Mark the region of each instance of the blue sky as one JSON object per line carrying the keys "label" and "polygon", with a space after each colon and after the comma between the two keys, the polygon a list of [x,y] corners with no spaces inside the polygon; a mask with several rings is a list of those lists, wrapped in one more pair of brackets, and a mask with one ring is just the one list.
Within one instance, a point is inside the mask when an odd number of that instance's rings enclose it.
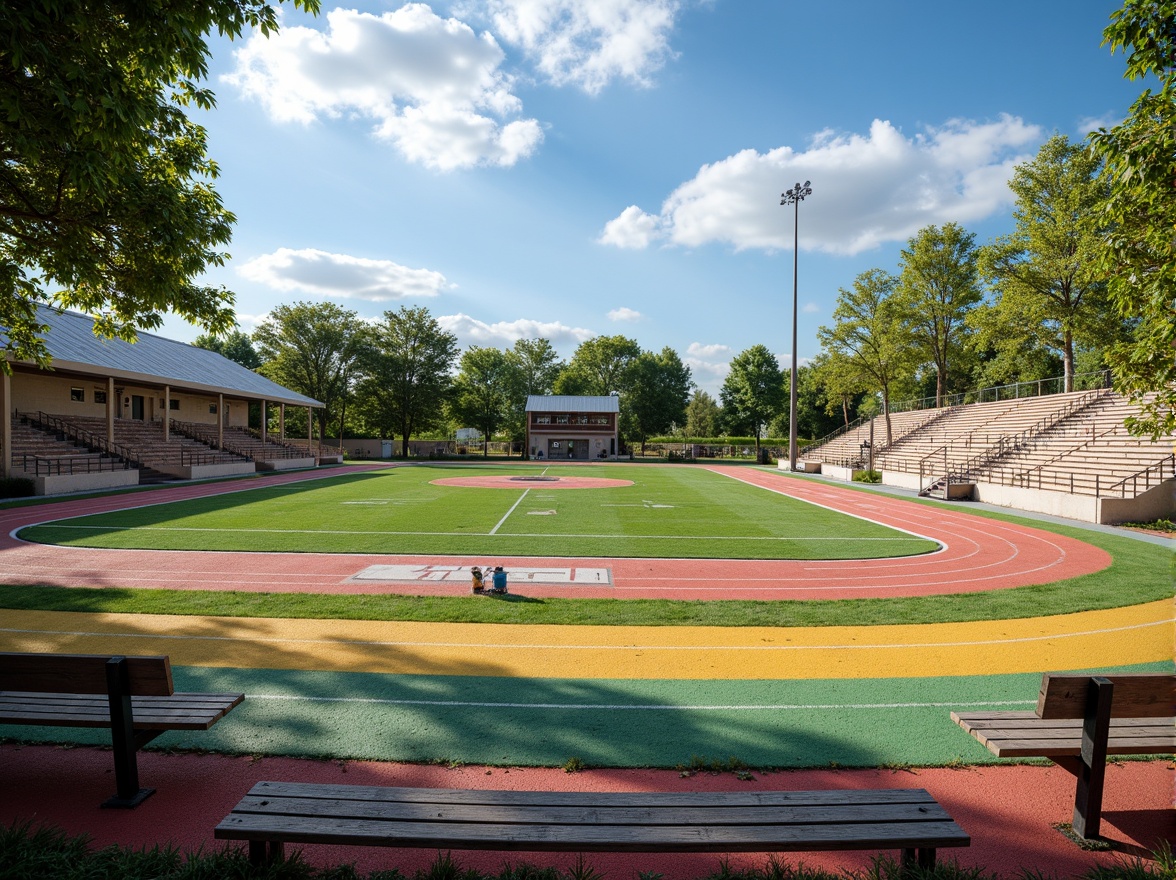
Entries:
{"label": "blue sky", "polygon": [[[623,333],[653,351],[670,345],[691,365],[698,386],[716,394],[731,356],[760,343],[790,364],[793,209],[779,206],[781,191],[809,179],[814,193],[800,206],[799,362],[817,354],[816,328],[830,322],[837,292],[869,268],[896,269],[902,244],[923,225],[959,221],[982,241],[1011,230],[1009,174],[1055,131],[1073,138],[1121,118],[1142,87],[1122,79],[1123,59],[1100,47],[1101,31],[1118,4],[1099,0],[793,2],[789,0],[486,0],[335,7],[327,0],[318,18],[284,7],[280,35],[215,41],[210,77],[219,106],[201,117],[222,175],[215,186],[237,217],[230,262],[205,278],[235,291],[241,329],[250,333],[276,304],[331,300],[370,319],[406,304],[426,306],[462,343],[507,347],[520,338],[548,337],[565,357],[591,335]],[[162,333],[190,342],[201,330],[171,318]]]}

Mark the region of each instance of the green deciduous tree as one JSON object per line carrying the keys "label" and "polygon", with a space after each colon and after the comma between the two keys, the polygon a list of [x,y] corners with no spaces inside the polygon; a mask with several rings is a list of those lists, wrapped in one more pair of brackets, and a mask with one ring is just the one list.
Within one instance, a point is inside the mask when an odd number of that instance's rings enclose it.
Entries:
{"label": "green deciduous tree", "polygon": [[229,359],[251,370],[256,370],[261,366],[262,362],[249,336],[239,330],[235,330],[224,336],[215,336],[211,334],[202,334],[196,338],[192,345],[216,352]]}
{"label": "green deciduous tree", "polygon": [[997,294],[991,314],[979,323],[989,344],[998,352],[1022,352],[1043,346],[1061,357],[1066,392],[1072,390],[1077,347],[1099,345],[1112,340],[1119,325],[1107,301],[1104,270],[1096,260],[1103,241],[1101,207],[1106,197],[1106,181],[1098,176],[1099,161],[1087,148],[1070,143],[1065,136],[1055,135],[1042,146],[1034,159],[1017,166],[1009,185],[1016,198],[1014,213],[1015,231],[994,241],[982,251],[981,270]]}
{"label": "green deciduous tree", "polygon": [[[278,24],[274,7],[258,0],[168,0],[148,4],[117,0],[76,3],[63,0],[0,4],[0,270],[0,326],[6,328],[2,345],[10,357],[48,363],[42,338],[47,328],[36,321],[34,301],[78,309],[96,317],[95,332],[133,340],[137,328],[159,328],[164,312],[174,312],[219,334],[235,325],[232,293],[196,282],[207,267],[223,264],[234,218],[211,185],[218,168],[206,155],[206,132],[185,115],[186,107],[210,108],[215,97],[199,84],[207,75],[210,30],[234,37],[251,25],[272,33]],[[298,6],[317,13],[318,0],[294,0]]]}
{"label": "green deciduous tree", "polygon": [[893,437],[890,415],[890,403],[893,393],[901,387],[904,380],[909,381],[918,356],[911,346],[911,333],[906,321],[905,305],[899,302],[895,294],[898,278],[882,270],[873,269],[858,275],[851,290],[840,289],[832,327],[819,327],[818,337],[826,351],[850,364],[870,390],[880,392],[886,427],[886,444],[891,444]]}
{"label": "green deciduous tree", "polygon": [[672,348],[664,347],[660,353],[642,352],[632,365],[629,392],[626,396],[628,423],[628,429],[642,445],[642,454],[647,437],[667,433],[674,424],[681,424],[685,421],[687,404],[693,384],[690,369]]}
{"label": "green deciduous tree", "polygon": [[563,365],[550,341],[544,338],[517,340],[511,350],[505,352],[510,386],[509,414],[505,423],[513,441],[525,438],[526,424],[525,410],[527,398],[533,395],[545,396],[551,394]]}
{"label": "green deciduous tree", "polygon": [[366,420],[386,436],[397,434],[401,437],[402,455],[408,457],[410,437],[443,421],[452,383],[451,371],[458,352],[456,336],[444,330],[424,307],[403,307],[398,310],[385,312],[383,323],[374,328],[372,345],[367,360],[367,376],[360,386],[359,393],[364,402]]}
{"label": "green deciduous tree", "polygon": [[718,436],[721,414],[720,406],[709,393],[700,389],[695,389],[687,405],[686,411],[685,432],[688,437],[699,438],[713,438]]}
{"label": "green deciduous tree", "polygon": [[484,437],[483,454],[487,457],[489,441],[509,415],[511,384],[510,366],[506,355],[499,349],[473,346],[461,355],[458,375],[454,378],[449,403],[450,417],[461,425],[479,428]]}
{"label": "green deciduous tree", "polygon": [[352,385],[357,377],[368,334],[356,313],[332,303],[301,302],[276,307],[254,332],[253,341],[263,362],[258,371],[279,384],[317,400],[325,405],[317,410],[320,440],[326,437],[326,426],[342,420]]}
{"label": "green deciduous tree", "polygon": [[604,396],[618,391],[622,396],[622,409],[624,405],[624,392],[628,390],[632,365],[641,353],[642,349],[636,341],[620,335],[612,336],[598,336],[584,342],[577,348],[565,369],[561,371],[555,383],[556,394],[593,395]]}
{"label": "green deciduous tree", "polygon": [[967,315],[982,299],[977,270],[977,251],[972,234],[953,222],[939,227],[933,225],[922,228],[901,252],[901,265],[898,287],[899,301],[905,310],[912,341],[926,363],[933,365],[936,376],[936,402],[939,407],[950,387],[950,369],[963,350]]}
{"label": "green deciduous tree", "polygon": [[764,345],[755,345],[736,356],[730,363],[730,371],[720,391],[724,420],[733,433],[747,432],[754,435],[757,461],[762,432],[787,403],[787,394],[778,361]]}
{"label": "green deciduous tree", "polygon": [[1117,346],[1110,354],[1117,388],[1144,404],[1142,416],[1129,422],[1129,429],[1154,436],[1176,432],[1176,27],[1176,0],[1127,0],[1104,31],[1104,45],[1126,54],[1127,79],[1156,78],[1159,91],[1145,90],[1132,106],[1124,122],[1091,135],[1092,149],[1104,164],[1102,177],[1110,191],[1101,220],[1108,231],[1099,261],[1107,279],[1109,296],[1123,317],[1135,322],[1133,341]]}

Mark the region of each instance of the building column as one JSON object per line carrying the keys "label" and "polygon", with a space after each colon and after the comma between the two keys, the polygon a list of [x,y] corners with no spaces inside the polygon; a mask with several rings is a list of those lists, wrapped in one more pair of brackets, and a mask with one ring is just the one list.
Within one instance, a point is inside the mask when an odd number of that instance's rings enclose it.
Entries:
{"label": "building column", "polygon": [[218,449],[223,449],[224,417],[224,394],[218,394],[217,418],[218,438]]}
{"label": "building column", "polygon": [[312,408],[308,406],[307,408],[308,418],[308,449],[313,456],[313,412]]}
{"label": "building column", "polygon": [[285,441],[285,404],[281,403],[279,411],[279,441]]}
{"label": "building column", "polygon": [[5,372],[0,372],[0,407],[2,407],[2,416],[0,416],[0,444],[2,444],[2,458],[0,458],[0,476],[6,478],[11,476],[12,446],[12,435],[11,376]]}
{"label": "building column", "polygon": [[261,440],[263,444],[267,441],[267,403],[264,399],[260,402],[261,422]]}
{"label": "building column", "polygon": [[165,384],[164,391],[163,433],[163,438],[165,443],[170,441],[170,386]]}
{"label": "building column", "polygon": [[113,377],[108,377],[107,384],[107,439],[110,444],[114,444],[114,429],[115,407],[117,403],[114,381]]}

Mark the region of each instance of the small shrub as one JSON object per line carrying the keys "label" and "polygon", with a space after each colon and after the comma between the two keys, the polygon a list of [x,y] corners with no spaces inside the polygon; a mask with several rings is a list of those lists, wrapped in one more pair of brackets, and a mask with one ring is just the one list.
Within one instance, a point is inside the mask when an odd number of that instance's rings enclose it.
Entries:
{"label": "small shrub", "polygon": [[586,769],[586,766],[583,760],[577,757],[571,757],[562,765],[562,769],[567,773],[573,773],[580,772]]}
{"label": "small shrub", "polygon": [[874,470],[864,470],[855,473],[853,477],[853,481],[872,484],[881,483],[882,477],[881,472]]}

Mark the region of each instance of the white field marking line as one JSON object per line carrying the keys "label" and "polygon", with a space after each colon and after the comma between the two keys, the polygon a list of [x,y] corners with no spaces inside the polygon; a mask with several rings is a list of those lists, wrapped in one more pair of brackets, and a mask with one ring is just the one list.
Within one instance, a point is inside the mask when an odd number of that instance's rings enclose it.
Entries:
{"label": "white field marking line", "polygon": [[872,524],[902,532],[938,544],[942,550],[947,550],[947,545],[936,539],[910,530],[880,522],[863,515],[854,513],[816,502],[810,499],[790,494],[775,488],[755,483],[736,475],[707,468],[712,472],[744,484],[780,495],[787,498],[809,504],[843,515],[858,519]]}
{"label": "white field marking line", "polygon": [[[163,532],[216,532],[279,534],[330,535],[442,536],[471,536],[469,532],[375,531],[288,529],[254,529],[236,528],[228,530],[222,528],[145,526],[124,528],[105,526],[52,525],[51,528],[113,532],[133,532],[140,531]],[[702,540],[725,541],[845,541],[845,537],[750,536],[704,536],[589,534],[513,533],[504,537],[515,538],[566,538],[644,540]],[[913,535],[909,537],[890,537],[856,538],[855,541],[912,541],[916,540],[938,542]],[[487,536],[493,535],[523,499],[529,488]]]}
{"label": "white field marking line", "polygon": [[23,635],[152,639],[201,642],[252,642],[278,644],[327,645],[334,647],[438,648],[575,651],[702,651],[779,652],[825,650],[857,650],[950,648],[1042,642],[1065,638],[1077,638],[1140,630],[1173,624],[1175,617],[1162,620],[1111,628],[1003,639],[980,639],[968,641],[888,644],[768,645],[600,645],[399,641],[267,637],[251,636],[247,637],[152,633],[64,631],[35,629],[0,628],[0,633]]}
{"label": "white field marking line", "polygon": [[531,490],[530,489],[526,489],[516,502],[504,515],[488,534],[490,536],[495,535],[499,529],[506,521],[523,500],[525,499]]}
{"label": "white field marking line", "polygon": [[272,694],[250,694],[248,699],[300,702],[347,703],[416,706],[498,708],[521,709],[675,711],[774,711],[859,710],[918,708],[968,708],[1035,705],[1037,700],[1019,700],[972,702],[925,702],[866,704],[790,704],[734,705],[600,704],[536,703],[441,700],[427,700],[345,697],[341,698]]}

